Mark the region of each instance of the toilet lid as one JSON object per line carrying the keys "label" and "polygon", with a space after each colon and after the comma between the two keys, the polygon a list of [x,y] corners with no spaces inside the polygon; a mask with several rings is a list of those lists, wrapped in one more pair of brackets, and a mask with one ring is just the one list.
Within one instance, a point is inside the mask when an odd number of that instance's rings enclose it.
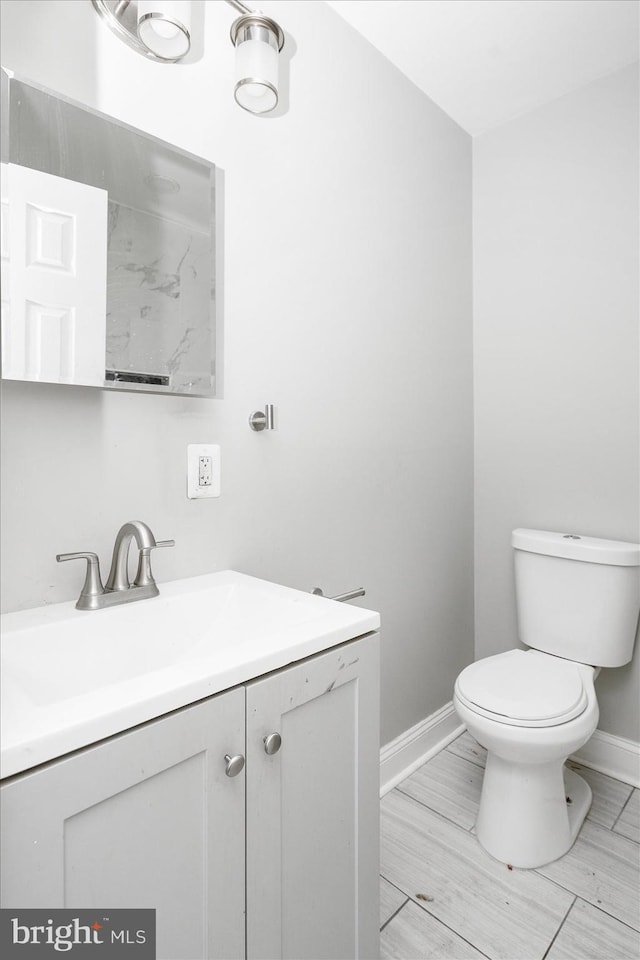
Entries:
{"label": "toilet lid", "polygon": [[471,707],[476,706],[482,713],[489,712],[508,724],[512,720],[515,724],[552,725],[572,719],[583,712],[588,702],[577,663],[534,651],[513,650],[472,663],[458,677],[457,688],[459,694]]}

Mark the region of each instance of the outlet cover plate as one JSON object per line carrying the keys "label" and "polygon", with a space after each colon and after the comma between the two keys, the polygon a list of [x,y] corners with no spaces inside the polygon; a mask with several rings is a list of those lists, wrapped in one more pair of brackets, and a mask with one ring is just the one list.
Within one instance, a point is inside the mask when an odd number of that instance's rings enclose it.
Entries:
{"label": "outlet cover plate", "polygon": [[189,444],[187,448],[187,498],[192,499],[215,498],[220,496],[220,482],[221,478],[220,461],[220,446],[213,444]]}

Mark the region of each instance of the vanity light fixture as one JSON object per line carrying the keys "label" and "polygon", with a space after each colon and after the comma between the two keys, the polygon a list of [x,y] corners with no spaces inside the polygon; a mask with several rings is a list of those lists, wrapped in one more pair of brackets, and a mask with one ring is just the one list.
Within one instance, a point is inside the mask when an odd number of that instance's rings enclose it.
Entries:
{"label": "vanity light fixture", "polygon": [[191,20],[191,0],[137,0],[137,34],[139,39],[157,59],[174,62],[185,56],[189,51],[191,44],[190,32]]}
{"label": "vanity light fixture", "polygon": [[[278,103],[278,58],[284,44],[284,33],[276,22],[262,14],[250,12],[245,13],[234,22],[231,28],[231,39],[236,51],[236,70],[235,99],[239,106],[251,113],[260,114],[272,111]],[[244,4],[231,3],[240,9]]]}
{"label": "vanity light fixture", "polygon": [[[93,6],[108,26],[118,37],[143,56],[164,63],[174,63],[185,57],[191,46],[191,0],[92,0]],[[284,44],[284,33],[275,21],[261,13],[254,12],[239,0],[224,0],[242,15],[231,26],[231,39],[236,52],[236,79],[234,93],[236,101],[242,108],[256,115],[272,112],[278,102],[278,58]]]}

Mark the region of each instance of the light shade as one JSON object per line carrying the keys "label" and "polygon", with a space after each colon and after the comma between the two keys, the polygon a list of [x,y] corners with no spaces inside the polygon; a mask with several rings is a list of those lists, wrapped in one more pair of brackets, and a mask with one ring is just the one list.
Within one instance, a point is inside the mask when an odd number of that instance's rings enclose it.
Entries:
{"label": "light shade", "polygon": [[284,34],[276,22],[260,14],[248,14],[239,18],[231,27],[231,38],[236,50],[236,70],[235,99],[242,108],[254,114],[261,114],[269,112],[275,108],[278,102],[278,55],[284,44]]}
{"label": "light shade", "polygon": [[191,4],[189,0],[138,0],[138,21],[137,30],[140,41],[158,58],[169,61],[175,61],[186,55],[190,48]]}

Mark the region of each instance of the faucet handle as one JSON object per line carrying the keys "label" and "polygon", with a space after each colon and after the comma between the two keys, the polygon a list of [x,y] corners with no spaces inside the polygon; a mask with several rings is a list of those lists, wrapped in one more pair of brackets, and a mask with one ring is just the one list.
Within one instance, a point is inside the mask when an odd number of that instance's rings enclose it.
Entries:
{"label": "faucet handle", "polygon": [[138,566],[133,586],[135,587],[150,586],[155,586],[155,580],[152,574],[150,560],[150,554],[152,549],[162,547],[171,547],[175,545],[175,540],[156,541],[153,546],[143,547],[139,549],[139,555]]}
{"label": "faucet handle", "polygon": [[56,555],[57,563],[77,559],[85,559],[87,563],[85,580],[78,600],[76,604],[76,609],[95,609],[97,605],[96,598],[105,593],[101,579],[98,554],[91,552],[75,552]]}

